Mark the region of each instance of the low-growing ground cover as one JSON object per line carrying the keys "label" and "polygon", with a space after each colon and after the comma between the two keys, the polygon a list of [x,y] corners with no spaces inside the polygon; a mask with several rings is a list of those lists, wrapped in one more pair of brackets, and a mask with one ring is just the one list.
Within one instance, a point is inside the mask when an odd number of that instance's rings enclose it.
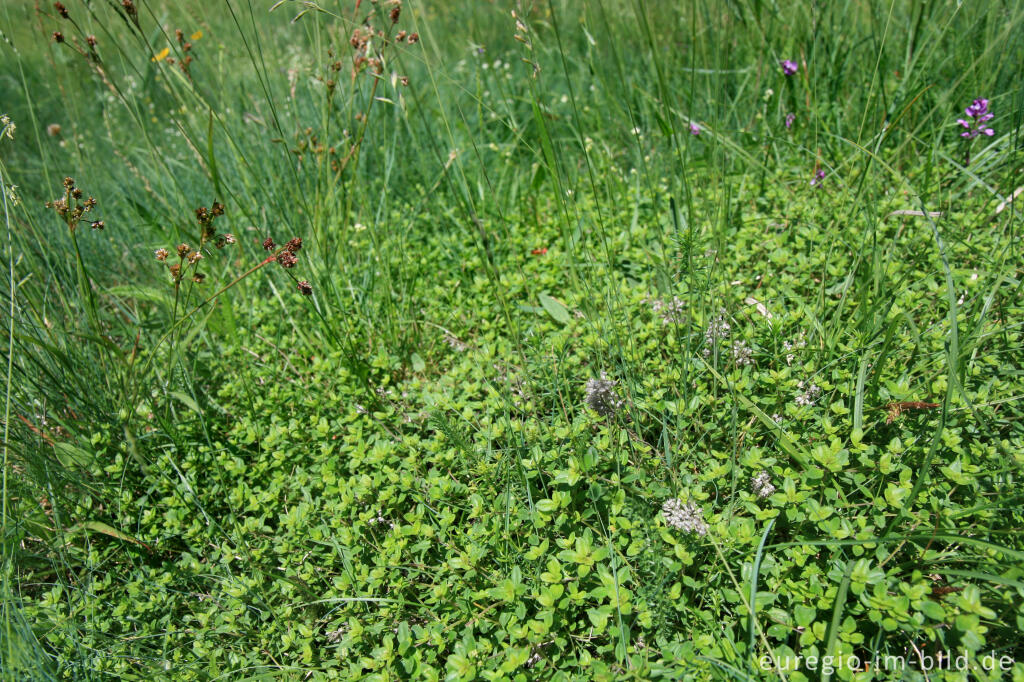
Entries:
{"label": "low-growing ground cover", "polygon": [[1021,495],[1019,206],[1023,6],[834,7],[596,2],[500,5],[341,1],[336,4],[126,3],[4,7],[2,172],[6,236],[2,670],[13,679],[962,679],[1023,679],[1024,578]]}

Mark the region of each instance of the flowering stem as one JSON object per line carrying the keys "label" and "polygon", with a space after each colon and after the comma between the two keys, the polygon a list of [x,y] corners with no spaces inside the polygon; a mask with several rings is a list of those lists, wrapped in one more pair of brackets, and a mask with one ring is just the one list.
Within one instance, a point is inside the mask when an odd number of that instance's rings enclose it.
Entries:
{"label": "flowering stem", "polygon": [[[264,260],[242,273],[205,299],[193,309],[178,320],[161,336],[153,347],[153,350],[140,376],[145,376],[156,357],[155,351],[185,322],[202,309],[209,303],[240,282],[241,280],[274,261],[276,256],[271,254]],[[139,387],[137,383],[133,400],[131,404],[136,406],[138,399]]]}
{"label": "flowering stem", "polygon": [[72,241],[76,260],[76,266],[80,291],[87,309],[87,316],[92,327],[95,333],[100,337],[101,333],[94,297],[88,274],[79,247],[76,230],[72,227],[71,232]]}

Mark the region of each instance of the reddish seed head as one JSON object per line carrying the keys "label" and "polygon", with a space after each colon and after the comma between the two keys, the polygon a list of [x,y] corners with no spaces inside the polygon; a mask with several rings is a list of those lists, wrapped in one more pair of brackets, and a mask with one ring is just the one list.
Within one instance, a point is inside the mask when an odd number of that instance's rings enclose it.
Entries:
{"label": "reddish seed head", "polygon": [[401,11],[401,5],[395,7],[391,10],[389,15],[391,20],[393,24],[398,22]]}
{"label": "reddish seed head", "polygon": [[301,249],[302,245],[302,238],[296,237],[287,242],[285,246],[286,250],[292,254],[297,253]]}
{"label": "reddish seed head", "polygon": [[278,254],[276,260],[284,269],[289,269],[295,266],[297,262],[297,258],[289,251],[285,250]]}
{"label": "reddish seed head", "polygon": [[418,33],[412,33],[408,35],[408,39],[407,40],[409,44],[415,44],[419,39]]}
{"label": "reddish seed head", "polygon": [[63,43],[64,41],[64,37],[60,31],[57,31],[53,32],[53,40],[58,43]]}
{"label": "reddish seed head", "polygon": [[97,221],[93,221],[91,224],[92,229],[96,229],[100,230],[104,229],[105,223],[101,220]]}
{"label": "reddish seed head", "polygon": [[265,250],[270,251],[275,249],[276,245],[274,241],[270,236],[263,241],[262,245]]}
{"label": "reddish seed head", "polygon": [[59,13],[61,17],[66,19],[69,18],[69,13],[65,6],[60,2],[56,2],[54,5],[55,10]]}
{"label": "reddish seed head", "polygon": [[299,281],[297,284],[298,291],[302,294],[309,297],[312,293],[312,288],[311,284],[307,281]]}

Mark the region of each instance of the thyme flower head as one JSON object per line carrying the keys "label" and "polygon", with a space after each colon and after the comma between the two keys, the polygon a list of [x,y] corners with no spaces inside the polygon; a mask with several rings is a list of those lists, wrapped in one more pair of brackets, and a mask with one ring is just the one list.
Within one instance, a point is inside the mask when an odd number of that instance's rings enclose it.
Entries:
{"label": "thyme flower head", "polygon": [[752,355],[752,348],[746,344],[744,340],[738,340],[733,342],[731,349],[732,357],[737,367],[747,366],[753,364]]}
{"label": "thyme flower head", "polygon": [[663,503],[662,512],[666,524],[676,529],[702,536],[706,535],[709,527],[703,519],[702,511],[695,503],[691,502],[684,504],[677,498],[670,498]]}
{"label": "thyme flower head", "polygon": [[671,301],[659,299],[655,299],[650,302],[652,311],[660,315],[665,325],[672,324],[679,324],[685,321],[685,302],[677,297],[673,297]]}
{"label": "thyme flower head", "polygon": [[602,371],[600,379],[589,379],[585,388],[585,401],[588,406],[601,416],[608,416],[614,414],[625,402],[614,392],[614,387],[618,382],[609,379],[606,373]]}
{"label": "thyme flower head", "polygon": [[711,320],[705,332],[705,340],[709,345],[714,343],[718,339],[724,339],[728,337],[731,329],[730,325],[726,320],[726,315],[723,308],[718,316]]}
{"label": "thyme flower head", "polygon": [[800,332],[800,333],[793,342],[786,340],[783,344],[783,349],[787,352],[786,361],[787,365],[791,365],[796,356],[795,351],[806,347],[806,336],[804,332]]}
{"label": "thyme flower head", "polygon": [[812,382],[808,386],[801,380],[797,385],[803,392],[794,399],[795,404],[799,406],[813,406],[821,393],[821,388]]}
{"label": "thyme flower head", "polygon": [[766,498],[772,495],[776,490],[775,486],[770,483],[770,476],[767,472],[763,471],[752,477],[751,485],[754,493],[760,498]]}

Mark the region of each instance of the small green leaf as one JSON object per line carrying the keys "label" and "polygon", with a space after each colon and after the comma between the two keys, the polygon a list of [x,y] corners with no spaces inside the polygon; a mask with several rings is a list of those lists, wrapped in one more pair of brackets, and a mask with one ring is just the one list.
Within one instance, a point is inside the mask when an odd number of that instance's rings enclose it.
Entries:
{"label": "small green leaf", "polygon": [[571,321],[571,317],[566,306],[556,299],[543,293],[539,295],[539,301],[546,312],[556,321],[562,324],[567,324]]}

